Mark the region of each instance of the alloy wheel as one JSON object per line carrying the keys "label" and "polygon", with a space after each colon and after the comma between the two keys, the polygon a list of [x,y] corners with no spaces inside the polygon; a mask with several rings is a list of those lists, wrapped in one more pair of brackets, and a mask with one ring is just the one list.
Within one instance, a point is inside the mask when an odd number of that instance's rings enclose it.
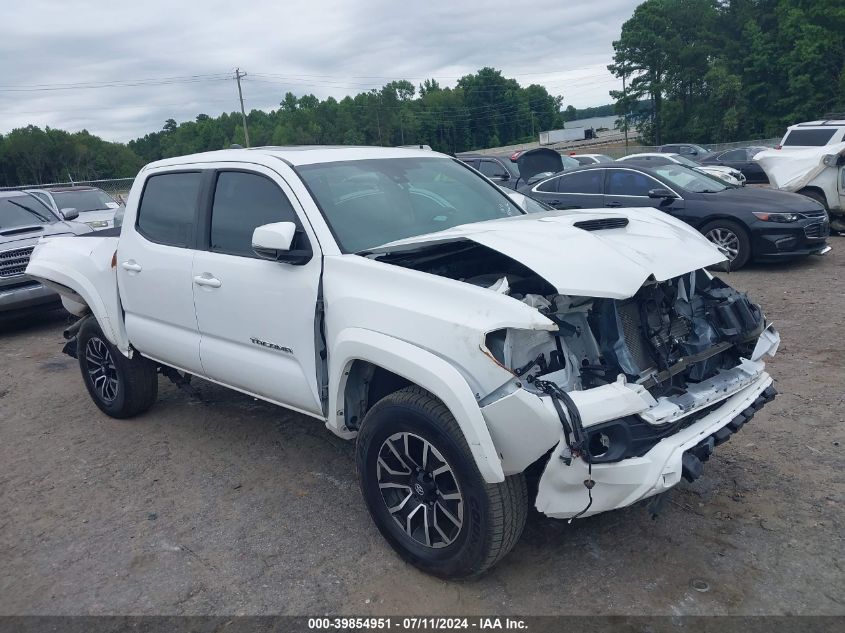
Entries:
{"label": "alloy wheel", "polygon": [[440,452],[427,440],[413,433],[401,432],[389,436],[379,449],[377,464],[377,477],[380,494],[389,512],[398,525],[411,539],[424,546],[434,548],[442,548],[452,544],[461,532],[464,519],[464,506],[462,494],[453,469]]}
{"label": "alloy wheel", "polygon": [[710,241],[722,250],[731,261],[735,260],[739,253],[740,244],[738,236],[731,230],[717,227],[710,230],[705,236]]}
{"label": "alloy wheel", "polygon": [[93,337],[87,341],[85,349],[85,356],[87,372],[98,395],[103,401],[108,403],[113,402],[116,398],[119,384],[116,366],[108,346],[101,338]]}

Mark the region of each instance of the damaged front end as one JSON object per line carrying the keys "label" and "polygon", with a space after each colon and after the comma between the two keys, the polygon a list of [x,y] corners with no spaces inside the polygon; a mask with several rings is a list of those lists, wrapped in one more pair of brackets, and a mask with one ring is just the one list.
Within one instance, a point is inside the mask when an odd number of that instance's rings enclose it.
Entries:
{"label": "damaged front end", "polygon": [[[761,357],[775,353],[780,339],[756,304],[702,269],[669,280],[646,282],[633,297],[622,299],[544,295],[510,295],[536,308],[559,327],[556,332],[508,329],[488,333],[485,343],[493,357],[517,376],[523,389],[503,400],[539,401],[537,418],[554,417],[558,423],[558,442],[549,455],[539,486],[536,508],[552,517],[577,517],[625,506],[673,487],[681,478],[696,479],[714,447],[728,440],[776,393]],[[483,408],[497,446],[511,443],[502,415],[515,404],[496,401]],[[506,473],[524,469],[527,452],[510,461],[504,453]]]}

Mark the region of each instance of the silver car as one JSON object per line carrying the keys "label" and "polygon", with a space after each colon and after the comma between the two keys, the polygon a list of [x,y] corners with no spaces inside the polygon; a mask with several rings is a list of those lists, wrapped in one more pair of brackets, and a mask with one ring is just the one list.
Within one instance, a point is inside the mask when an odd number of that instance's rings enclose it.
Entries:
{"label": "silver car", "polygon": [[59,295],[24,273],[34,246],[42,236],[77,235],[91,233],[92,229],[84,224],[72,221],[78,216],[78,212],[67,212],[60,221],[53,212],[31,194],[18,191],[0,192],[0,315],[5,316],[15,313],[58,306],[60,302]]}

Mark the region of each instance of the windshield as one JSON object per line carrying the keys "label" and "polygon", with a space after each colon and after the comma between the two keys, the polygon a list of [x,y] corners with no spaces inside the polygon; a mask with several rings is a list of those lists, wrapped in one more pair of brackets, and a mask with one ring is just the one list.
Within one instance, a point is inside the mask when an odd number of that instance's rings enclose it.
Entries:
{"label": "windshield", "polygon": [[673,185],[695,193],[715,193],[729,188],[724,182],[714,177],[708,175],[677,164],[661,166],[651,168],[655,173]]}
{"label": "windshield", "polygon": [[93,189],[89,190],[58,192],[53,192],[52,194],[59,210],[67,208],[75,208],[78,212],[83,213],[89,211],[113,209],[119,206],[109,195],[100,190]]}
{"label": "windshield", "polygon": [[50,223],[55,221],[48,209],[41,203],[29,195],[0,198],[0,230],[10,229],[20,227]]}
{"label": "windshield", "polygon": [[436,157],[376,159],[321,163],[296,167],[297,171],[312,193],[341,248],[346,252],[359,252],[393,241],[443,230],[459,225],[519,215],[523,213],[503,192],[454,159]]}

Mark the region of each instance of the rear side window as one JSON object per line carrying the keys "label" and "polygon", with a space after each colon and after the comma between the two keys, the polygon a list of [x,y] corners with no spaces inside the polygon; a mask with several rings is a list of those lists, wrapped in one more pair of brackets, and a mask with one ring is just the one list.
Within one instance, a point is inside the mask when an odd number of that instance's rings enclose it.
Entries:
{"label": "rear side window", "polygon": [[824,146],[831,140],[836,130],[834,129],[796,129],[788,132],[782,143],[783,146]]}
{"label": "rear side window", "polygon": [[138,231],[148,239],[154,242],[171,246],[186,247],[191,244],[202,177],[201,172],[183,172],[155,175],[149,178],[145,185],[136,223]]}
{"label": "rear side window", "polygon": [[563,176],[558,179],[558,191],[563,193],[586,194],[601,194],[603,189],[602,184],[604,176],[604,169],[593,170],[578,172]]}
{"label": "rear side window", "polygon": [[737,149],[735,150],[727,151],[719,156],[719,160],[728,161],[736,161],[738,162],[746,160],[746,149]]}
{"label": "rear side window", "polygon": [[480,164],[480,172],[489,178],[502,178],[508,174],[505,168],[498,161],[490,160],[482,160]]}
{"label": "rear side window", "polygon": [[611,170],[608,177],[607,190],[607,195],[632,196],[638,196],[647,197],[650,189],[663,187],[660,183],[650,177],[638,172],[627,170]]}
{"label": "rear side window", "polygon": [[543,182],[537,187],[537,191],[542,192],[558,192],[558,183],[561,178],[553,178]]}
{"label": "rear side window", "polygon": [[212,210],[210,238],[210,250],[240,256],[257,257],[252,248],[252,237],[254,229],[261,225],[280,222],[293,222],[299,226],[298,218],[289,200],[282,190],[270,179],[258,174],[242,172],[220,172],[217,179]]}

